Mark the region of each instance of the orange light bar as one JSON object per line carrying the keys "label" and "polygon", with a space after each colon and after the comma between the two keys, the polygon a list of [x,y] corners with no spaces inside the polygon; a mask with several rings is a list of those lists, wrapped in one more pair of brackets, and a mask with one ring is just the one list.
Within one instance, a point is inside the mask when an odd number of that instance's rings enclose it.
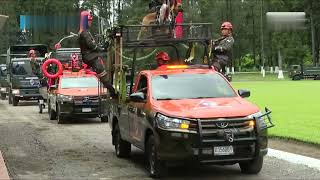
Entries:
{"label": "orange light bar", "polygon": [[168,65],[167,68],[170,69],[184,69],[188,68],[188,65]]}

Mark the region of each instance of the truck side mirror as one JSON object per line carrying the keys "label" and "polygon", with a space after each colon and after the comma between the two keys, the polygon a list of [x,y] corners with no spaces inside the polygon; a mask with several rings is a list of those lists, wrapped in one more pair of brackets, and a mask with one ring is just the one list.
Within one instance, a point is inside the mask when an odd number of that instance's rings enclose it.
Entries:
{"label": "truck side mirror", "polygon": [[240,89],[239,88],[238,93],[242,98],[250,97],[250,91],[249,90]]}
{"label": "truck side mirror", "polygon": [[137,102],[145,102],[145,94],[142,92],[137,92],[130,95],[130,101]]}

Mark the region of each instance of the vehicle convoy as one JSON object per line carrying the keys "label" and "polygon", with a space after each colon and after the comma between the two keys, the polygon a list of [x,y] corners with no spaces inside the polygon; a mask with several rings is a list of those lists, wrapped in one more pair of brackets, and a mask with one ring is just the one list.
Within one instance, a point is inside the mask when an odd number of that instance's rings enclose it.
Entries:
{"label": "vehicle convoy", "polygon": [[309,79],[320,80],[320,67],[314,66],[308,66],[301,64],[299,65],[291,65],[289,71],[289,77],[293,80]]}
{"label": "vehicle convoy", "polygon": [[[68,117],[77,116],[93,118],[100,117],[102,123],[108,121],[106,108],[107,90],[102,85],[96,75],[97,74],[86,67],[82,62],[81,56],[79,48],[63,48],[59,45],[55,52],[51,54],[49,59],[45,61],[42,67],[42,71],[49,80],[48,83],[48,87],[41,87],[41,95],[47,100],[48,106],[48,111],[50,120],[56,120],[57,118],[59,124],[64,123]],[[47,67],[54,64],[58,67],[57,72],[54,74],[49,73]],[[51,70],[55,70],[57,68],[51,68]],[[42,108],[41,103],[38,107]],[[41,108],[39,112],[43,112]]]}
{"label": "vehicle convoy", "polygon": [[13,106],[17,106],[20,100],[37,100],[41,97],[39,93],[40,81],[38,76],[33,72],[30,60],[27,56],[29,50],[33,49],[38,55],[36,59],[39,63],[43,60],[48,49],[46,45],[40,44],[24,44],[22,45],[15,45],[11,46],[7,51],[7,59],[6,66],[7,64],[8,77],[7,79],[9,84],[8,97],[9,104],[13,104]]}
{"label": "vehicle convoy", "polygon": [[[114,72],[110,76],[120,95],[118,100],[110,100],[109,124],[112,131],[112,142],[118,157],[129,157],[131,150],[131,144],[144,151],[148,170],[151,177],[159,177],[166,174],[167,165],[171,163],[193,161],[200,163],[229,164],[239,163],[242,173],[259,173],[263,165],[263,157],[267,154],[268,144],[268,134],[267,129],[273,126],[270,115],[271,111],[266,108],[265,112],[261,112],[258,107],[243,99],[250,96],[250,91],[244,90],[235,90],[224,76],[212,68],[208,51],[210,44],[210,24],[184,24],[183,29],[183,35],[180,39],[151,36],[145,39],[136,40],[133,29],[138,26],[122,26],[116,33],[114,42],[115,50],[122,53],[124,48],[133,48],[133,56],[131,63],[130,91],[127,99],[124,89],[126,80],[124,74],[122,56],[119,52],[108,56],[114,58],[113,64]],[[177,54],[171,56],[170,64],[151,70],[147,69],[135,72],[137,60],[137,52],[139,48],[144,48],[172,47]],[[203,53],[191,55],[194,44],[204,46]],[[181,45],[189,47],[185,56],[181,58]],[[200,61],[195,58],[199,57]]]}

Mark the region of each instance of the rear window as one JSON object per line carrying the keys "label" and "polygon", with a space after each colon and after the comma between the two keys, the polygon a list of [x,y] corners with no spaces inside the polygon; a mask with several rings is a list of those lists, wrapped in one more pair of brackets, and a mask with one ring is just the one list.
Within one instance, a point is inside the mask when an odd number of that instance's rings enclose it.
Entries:
{"label": "rear window", "polygon": [[94,77],[70,77],[66,78],[62,78],[61,81],[61,87],[62,89],[75,88],[93,88],[98,87],[98,80]]}
{"label": "rear window", "polygon": [[182,99],[189,99],[210,98],[214,98],[233,97],[237,96],[234,91],[230,86],[220,75],[216,74],[208,73],[202,74],[184,74],[162,75],[152,77],[152,94],[153,98],[159,100]]}

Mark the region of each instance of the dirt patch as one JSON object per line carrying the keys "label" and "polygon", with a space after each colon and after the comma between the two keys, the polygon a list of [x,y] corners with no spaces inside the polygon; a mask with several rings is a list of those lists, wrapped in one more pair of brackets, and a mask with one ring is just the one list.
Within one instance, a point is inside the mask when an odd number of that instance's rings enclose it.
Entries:
{"label": "dirt patch", "polygon": [[309,144],[292,140],[283,139],[277,138],[271,138],[273,139],[269,139],[269,146],[270,148],[284,151],[297,154],[306,156],[318,159],[320,159],[320,146]]}

